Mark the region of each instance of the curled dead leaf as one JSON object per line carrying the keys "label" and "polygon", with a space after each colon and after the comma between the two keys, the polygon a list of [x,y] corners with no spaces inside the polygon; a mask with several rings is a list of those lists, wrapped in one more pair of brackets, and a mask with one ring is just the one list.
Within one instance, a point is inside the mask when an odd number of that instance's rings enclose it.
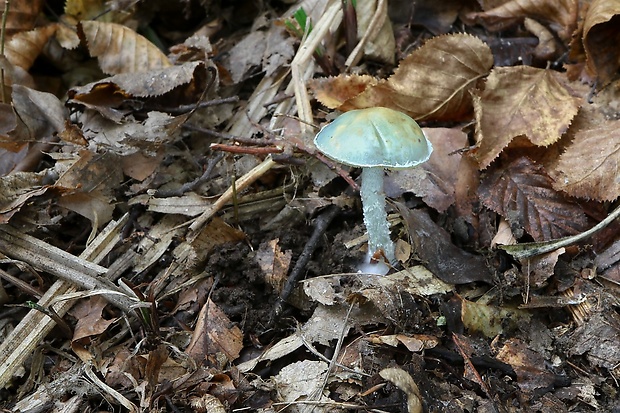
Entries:
{"label": "curled dead leaf", "polygon": [[[195,103],[205,89],[210,76],[209,71],[203,62],[189,62],[182,65],[153,70],[148,72],[120,74],[69,90],[68,94],[69,98],[68,105],[84,106],[97,112],[105,118],[120,124],[129,110],[123,106],[127,99],[148,100],[150,105],[160,107],[168,107],[175,104],[179,105]],[[148,116],[155,118],[156,111],[151,111]]]}
{"label": "curled dead leaf", "polygon": [[576,27],[578,6],[577,0],[510,0],[494,8],[482,12],[470,13],[468,17],[476,20],[485,26],[488,30],[495,31],[501,31],[520,23],[527,17],[544,22],[548,22],[552,30],[555,31],[562,40],[568,41]]}
{"label": "curled dead leaf", "polygon": [[314,79],[309,82],[309,86],[314,93],[316,98],[325,106],[332,109],[336,109],[346,101],[358,95],[368,88],[376,85],[379,81],[373,77],[368,75],[360,75],[352,74],[350,75],[344,75],[333,77]]}
{"label": "curled dead leaf", "polygon": [[583,30],[583,44],[586,55],[586,64],[588,69],[597,76],[602,86],[609,83],[620,67],[620,52],[618,45],[620,42],[620,2],[613,0],[594,0],[589,7],[585,18]]}
{"label": "curled dead leaf", "polygon": [[489,47],[478,38],[465,34],[455,34],[435,37],[401,61],[393,76],[386,81],[382,81],[368,87],[360,94],[344,102],[338,109],[345,111],[355,109],[379,106],[387,107],[404,112],[417,120],[458,121],[471,117],[472,105],[469,91],[476,86],[477,81],[487,74],[493,64],[493,58]]}
{"label": "curled dead leaf", "polygon": [[407,395],[407,409],[408,413],[422,413],[423,411],[421,394],[417,385],[411,376],[405,370],[398,368],[387,368],[382,370],[379,374],[382,378],[391,382]]}
{"label": "curled dead leaf", "polygon": [[[372,59],[390,64],[394,64],[395,37],[391,22],[387,15],[388,11],[388,1],[381,1],[374,0],[361,2],[356,7],[358,30],[358,40],[368,35],[368,40],[364,46],[364,54]],[[370,29],[371,33],[365,34]]]}

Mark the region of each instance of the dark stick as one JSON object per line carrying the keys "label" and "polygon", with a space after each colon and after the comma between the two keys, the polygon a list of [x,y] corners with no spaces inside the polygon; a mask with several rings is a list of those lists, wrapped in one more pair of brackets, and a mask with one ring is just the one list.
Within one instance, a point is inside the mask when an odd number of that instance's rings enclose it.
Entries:
{"label": "dark stick", "polygon": [[310,260],[313,253],[317,247],[322,237],[330,223],[340,211],[339,207],[335,205],[329,205],[320,216],[316,218],[314,225],[314,231],[306,244],[293,269],[290,274],[274,307],[270,323],[271,325],[275,320],[275,318],[281,314],[283,309],[283,305],[287,300],[296,285],[303,275],[303,271]]}

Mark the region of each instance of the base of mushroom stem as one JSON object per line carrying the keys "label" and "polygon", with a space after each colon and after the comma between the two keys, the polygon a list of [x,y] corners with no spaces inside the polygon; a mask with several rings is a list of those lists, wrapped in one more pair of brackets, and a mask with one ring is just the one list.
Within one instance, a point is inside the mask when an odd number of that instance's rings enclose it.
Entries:
{"label": "base of mushroom stem", "polygon": [[382,257],[379,260],[375,259],[375,255],[369,252],[365,256],[363,261],[357,266],[358,270],[357,272],[361,274],[385,275],[390,271],[390,266],[384,261]]}

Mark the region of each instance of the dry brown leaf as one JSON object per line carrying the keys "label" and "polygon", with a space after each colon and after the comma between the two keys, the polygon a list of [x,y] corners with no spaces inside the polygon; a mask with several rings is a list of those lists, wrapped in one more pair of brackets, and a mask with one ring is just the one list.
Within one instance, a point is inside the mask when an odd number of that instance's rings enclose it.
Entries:
{"label": "dry brown leaf", "polygon": [[211,355],[224,354],[229,362],[235,360],[243,347],[243,334],[239,328],[231,322],[218,306],[209,299],[205,305],[201,309],[195,329],[192,336],[192,339],[185,352],[197,362],[202,363]]}
{"label": "dry brown leaf", "polygon": [[477,81],[488,73],[493,64],[493,58],[489,47],[476,37],[465,34],[455,34],[432,38],[421,47],[401,61],[393,76],[367,89],[357,96],[346,101],[339,109],[344,111],[377,106],[387,107],[404,112],[418,120],[457,121],[466,119],[471,116],[472,105],[469,91],[476,86]]}
{"label": "dry brown leaf", "polygon": [[522,270],[527,278],[527,284],[530,288],[537,289],[545,287],[547,285],[548,281],[554,274],[555,266],[557,263],[559,256],[565,253],[565,249],[563,247],[548,253],[533,257],[522,259],[521,258]]}
{"label": "dry brown leaf", "polygon": [[[0,56],[0,67],[4,72],[5,91],[9,96],[11,92],[10,86],[14,84],[18,84],[32,88],[36,88],[35,82],[30,74],[24,69],[9,62],[5,56]],[[7,97],[6,101],[10,100]]]}
{"label": "dry brown leaf", "polygon": [[251,69],[260,65],[266,49],[266,33],[262,31],[253,31],[233,47],[228,54],[228,58],[226,62],[226,67],[231,72],[233,83],[239,83],[249,74]]}
{"label": "dry brown leaf", "polygon": [[13,151],[18,151],[24,144],[39,141],[65,129],[64,124],[67,114],[64,106],[57,97],[49,93],[42,92],[20,85],[14,85],[12,94],[13,106],[12,111],[9,105],[0,105],[0,120],[0,147]]}
{"label": "dry brown leaf", "polygon": [[67,118],[67,112],[60,100],[54,94],[39,91],[20,85],[14,85],[12,97],[15,109],[21,121],[25,123],[28,129],[30,137],[34,140],[42,138],[64,130],[65,119]]}
{"label": "dry brown leaf", "polygon": [[24,147],[25,143],[23,140],[17,139],[13,136],[18,126],[23,124],[18,122],[18,118],[12,106],[5,103],[0,103],[0,148],[2,148],[14,152],[18,152]]}
{"label": "dry brown leaf", "polygon": [[497,359],[512,366],[517,376],[517,382],[520,388],[525,392],[531,394],[542,392],[554,385],[555,374],[545,368],[546,362],[542,355],[531,349],[531,345],[515,338],[510,338],[504,345],[497,354]]}
{"label": "dry brown leaf", "polygon": [[407,409],[408,413],[422,413],[423,411],[421,394],[417,385],[409,373],[402,369],[398,368],[387,368],[380,371],[379,374],[382,378],[391,382],[407,395]]}
{"label": "dry brown leaf", "polygon": [[620,50],[618,46],[620,43],[620,3],[616,0],[594,0],[588,9],[584,22],[583,35],[583,44],[587,57],[586,62],[587,68],[599,79],[599,86],[609,83],[620,67]]}
{"label": "dry brown leaf", "polygon": [[470,13],[469,17],[475,19],[484,25],[488,29],[492,31],[498,31],[503,30],[522,22],[523,18],[527,17],[544,22],[548,22],[552,30],[556,32],[563,41],[568,41],[576,27],[578,4],[577,0],[511,0],[500,5],[492,9],[477,13]]}
{"label": "dry brown leaf", "polygon": [[98,59],[102,71],[108,74],[135,73],[140,73],[172,66],[165,54],[147,39],[125,26],[114,23],[105,23],[94,21],[82,21],[79,26],[84,34],[90,54]]}
{"label": "dry brown leaf", "polygon": [[317,412],[323,412],[328,413],[334,411],[331,409],[316,409],[316,406],[304,406],[304,404],[298,404],[294,401],[312,400],[327,405],[330,400],[325,394],[322,389],[329,373],[329,365],[323,361],[302,360],[289,364],[282,368],[277,375],[271,378],[271,380],[278,390],[276,400],[288,405],[287,409],[292,413],[309,413],[313,410]]}
{"label": "dry brown leaf", "polygon": [[612,201],[620,196],[620,120],[610,120],[598,125],[576,132],[572,143],[561,156],[556,168],[558,175],[554,184],[555,188],[566,192],[573,196],[589,199],[595,199],[601,201]]}
{"label": "dry brown leaf", "polygon": [[468,5],[461,0],[444,0],[440,1],[432,0],[419,0],[414,3],[409,0],[390,0],[390,18],[395,26],[401,25],[406,25],[407,29],[411,26],[423,26],[434,35],[446,34],[452,29],[461,9]]}
{"label": "dry brown leaf", "polygon": [[514,161],[506,167],[493,170],[484,178],[479,190],[480,198],[484,205],[504,217],[514,226],[525,229],[536,241],[544,241],[575,234],[586,230],[588,223],[583,208],[571,200],[564,194],[552,188],[553,181],[545,172],[541,166],[535,164],[524,156]]}
{"label": "dry brown leaf", "polygon": [[186,265],[189,267],[199,265],[204,262],[209,255],[218,247],[228,243],[237,243],[245,239],[245,234],[244,232],[229,225],[222,219],[215,217],[203,228],[198,236],[191,243],[191,252],[188,256]]}
{"label": "dry brown leaf", "polygon": [[208,77],[208,70],[203,62],[190,62],[182,65],[158,69],[143,73],[130,73],[116,75],[84,86],[73,88],[68,92],[70,104],[80,104],[97,111],[107,118],[119,123],[125,113],[116,109],[124,103],[126,99],[135,98],[148,98],[159,97],[169,93],[175,96],[166,96],[167,105],[195,102],[205,88]]}
{"label": "dry brown leaf", "polygon": [[135,354],[126,346],[119,346],[111,358],[106,369],[105,376],[106,384],[117,389],[134,388],[134,383],[138,381],[142,376],[144,368],[143,358],[139,355]]}
{"label": "dry brown leaf", "polygon": [[95,296],[86,300],[80,301],[71,311],[72,315],[78,320],[74,330],[74,334],[71,343],[72,350],[85,362],[89,362],[95,357],[87,348],[91,337],[97,336],[105,332],[110,325],[116,321],[116,319],[105,320],[102,315],[103,310],[108,303],[102,296]]}
{"label": "dry brown leaf", "polygon": [[493,283],[493,278],[485,261],[484,257],[472,254],[459,248],[452,243],[450,234],[431,219],[427,211],[416,209],[410,209],[401,204],[395,203],[405,221],[405,225],[415,252],[419,258],[433,275],[446,283],[453,284],[464,284],[476,281],[481,281],[489,283]]}
{"label": "dry brown leaf", "polygon": [[102,333],[107,329],[109,325],[113,323],[115,319],[106,320],[102,316],[103,310],[108,303],[102,296],[94,296],[88,299],[80,301],[71,311],[71,313],[77,320],[72,341],[77,341],[89,337],[96,336]]}
{"label": "dry brown leaf", "polygon": [[126,156],[141,151],[148,156],[156,156],[165,144],[174,142],[179,135],[178,123],[185,116],[173,117],[161,112],[151,111],[143,122],[129,121],[120,125],[93,112],[88,113],[82,118],[83,124],[82,129],[86,138],[100,148],[112,151],[120,155]]}
{"label": "dry brown leaf", "polygon": [[73,124],[67,118],[65,121],[65,128],[57,134],[63,141],[77,145],[84,146],[88,145],[88,141],[84,137],[82,130],[77,126]]}
{"label": "dry brown leaf", "polygon": [[[364,1],[357,4],[355,10],[357,16],[358,40],[362,38],[369,29],[373,30],[364,46],[364,55],[370,59],[394,65],[395,51],[395,42],[394,33],[391,22],[387,15],[388,7],[388,1],[382,3],[375,0],[370,1]],[[380,24],[370,27],[371,23],[377,13]],[[378,7],[382,5],[384,6],[379,10]]]}
{"label": "dry brown leaf", "polygon": [[21,209],[21,207],[33,197],[38,196],[46,192],[49,187],[42,185],[47,172],[34,173],[26,172],[16,172],[0,178],[0,224],[6,224],[12,216]]}
{"label": "dry brown leaf", "polygon": [[538,38],[538,43],[534,51],[534,56],[541,60],[552,60],[555,55],[556,57],[557,47],[554,35],[543,25],[535,20],[530,18],[524,18],[524,27]]}
{"label": "dry brown leaf", "polygon": [[315,79],[309,81],[309,86],[314,93],[316,98],[325,106],[332,109],[336,109],[346,101],[358,95],[371,86],[376,85],[379,81],[373,77],[368,75],[359,75],[354,74],[350,75],[343,75],[335,77],[331,77]]}
{"label": "dry brown leaf", "polygon": [[128,176],[138,181],[142,181],[151,175],[160,165],[165,155],[165,152],[162,148],[153,155],[139,151],[125,156],[121,159],[123,172]]}
{"label": "dry brown leaf", "polygon": [[493,70],[487,80],[484,90],[475,92],[473,96],[475,105],[477,147],[474,151],[474,155],[478,161],[481,169],[485,169],[515,137],[524,136],[533,144],[539,146],[547,146],[559,140],[567,129],[578,111],[581,100],[571,95],[564,85],[563,75],[553,71],[524,66],[518,67],[500,67]]}
{"label": "dry brown leaf", "polygon": [[[6,21],[6,30],[5,35],[9,37],[16,33],[30,30],[33,28],[38,16],[42,9],[44,4],[44,0],[32,0],[16,1],[11,1]],[[4,17],[3,16],[6,5],[6,0],[0,0],[0,18]]]}
{"label": "dry brown leaf", "polygon": [[294,46],[295,38],[291,36],[286,35],[286,31],[284,28],[274,24],[270,28],[267,34],[266,41],[266,48],[262,58],[262,65],[267,77],[271,76],[278,70],[284,67],[288,67],[295,53],[295,48]]}
{"label": "dry brown leaf", "polygon": [[514,329],[519,323],[527,323],[531,316],[528,312],[521,310],[490,305],[474,302],[464,299],[460,299],[461,309],[461,319],[463,324],[468,330],[478,332],[489,338],[493,338],[507,330]]}
{"label": "dry brown leaf", "polygon": [[[447,210],[455,201],[455,190],[462,156],[454,152],[467,146],[467,135],[460,130],[444,128],[425,128],[424,133],[433,145],[433,152],[429,161],[410,169],[393,171],[386,182],[386,195],[393,197],[398,197],[404,192],[411,192],[422,198],[426,204],[440,212]],[[397,186],[399,190],[391,189],[389,183]]]}
{"label": "dry brown leaf", "polygon": [[278,244],[278,238],[267,242],[262,243],[257,251],[256,258],[264,274],[266,282],[274,288],[276,292],[280,293],[286,281],[289,268],[292,258],[292,252],[290,249],[283,253]]}
{"label": "dry brown leaf", "polygon": [[112,217],[112,213],[115,207],[113,203],[113,192],[123,179],[120,160],[113,152],[106,152],[98,155],[88,151],[82,151],[80,159],[73,164],[56,182],[56,186],[74,190],[59,198],[58,204],[79,214],[89,219],[95,229],[109,221]]}
{"label": "dry brown leaf", "polygon": [[67,16],[63,16],[61,23],[57,25],[57,29],[55,34],[55,38],[62,47],[66,49],[71,50],[76,48],[80,45],[81,41],[79,36],[77,32],[77,22]]}
{"label": "dry brown leaf", "polygon": [[28,71],[36,59],[41,53],[44,47],[56,31],[58,26],[55,24],[51,24],[31,31],[18,33],[9,40],[5,47],[5,54],[7,59],[13,64]]}

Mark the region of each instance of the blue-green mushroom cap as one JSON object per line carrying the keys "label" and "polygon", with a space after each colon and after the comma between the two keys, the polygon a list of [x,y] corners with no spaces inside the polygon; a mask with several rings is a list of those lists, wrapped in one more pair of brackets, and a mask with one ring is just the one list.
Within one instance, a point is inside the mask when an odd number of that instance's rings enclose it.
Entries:
{"label": "blue-green mushroom cap", "polygon": [[323,153],[334,160],[344,164],[356,167],[382,167],[395,169],[408,168],[415,166],[428,160],[433,150],[432,146],[417,123],[410,117],[402,112],[382,107],[376,107],[346,112],[329,124],[323,127],[315,137],[314,142],[318,149]]}

